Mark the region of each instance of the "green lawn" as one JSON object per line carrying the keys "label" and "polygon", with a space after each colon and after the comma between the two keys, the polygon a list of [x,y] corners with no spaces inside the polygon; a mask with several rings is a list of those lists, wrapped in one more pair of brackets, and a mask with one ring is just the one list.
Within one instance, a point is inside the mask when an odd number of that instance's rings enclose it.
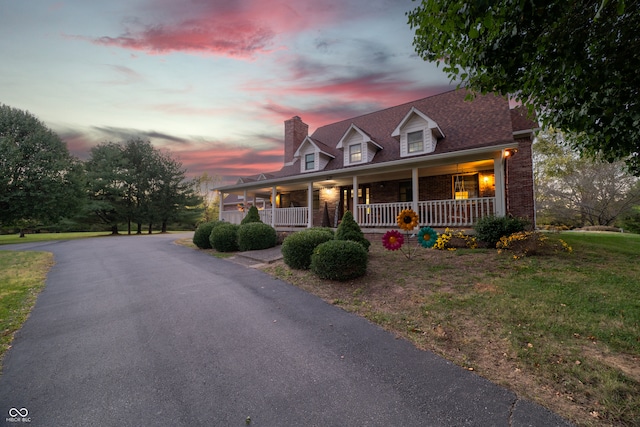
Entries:
{"label": "green lawn", "polygon": [[372,240],[367,275],[347,283],[321,281],[308,271],[292,270],[281,262],[265,267],[267,272],[317,295],[349,311],[354,312],[411,341],[420,348],[431,350],[460,365],[542,404],[581,425],[614,425],[637,426],[640,419],[640,234],[566,232],[548,235],[551,241],[561,238],[573,247],[573,252],[516,259],[507,251],[501,254],[487,249],[461,249],[454,251],[422,250],[410,261],[397,252],[384,251],[378,237]]}
{"label": "green lawn", "polygon": [[[0,331],[2,331],[0,338],[0,362],[9,348],[15,332],[20,328],[27,318],[36,301],[37,296],[44,287],[46,275],[53,263],[53,254],[45,252],[22,252],[0,251]],[[2,367],[0,363],[0,373]]]}
{"label": "green lawn", "polygon": [[110,232],[70,232],[68,233],[41,233],[27,234],[24,238],[20,238],[18,234],[0,235],[0,245],[45,241],[56,240],[67,240],[92,237],[107,236],[111,234]]}

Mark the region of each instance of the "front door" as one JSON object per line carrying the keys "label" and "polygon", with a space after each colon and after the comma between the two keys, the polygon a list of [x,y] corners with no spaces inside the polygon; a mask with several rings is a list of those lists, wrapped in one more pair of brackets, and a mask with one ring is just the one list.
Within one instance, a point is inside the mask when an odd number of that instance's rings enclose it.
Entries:
{"label": "front door", "polygon": [[[353,186],[340,187],[340,220],[344,214],[348,210],[353,213]],[[370,204],[370,185],[367,184],[359,186],[358,193],[358,204]]]}

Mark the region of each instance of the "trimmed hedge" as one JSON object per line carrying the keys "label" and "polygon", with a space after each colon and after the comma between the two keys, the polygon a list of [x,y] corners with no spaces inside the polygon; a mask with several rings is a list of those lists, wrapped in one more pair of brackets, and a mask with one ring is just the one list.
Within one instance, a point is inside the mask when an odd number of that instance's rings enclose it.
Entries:
{"label": "trimmed hedge", "polygon": [[210,243],[213,249],[217,250],[219,252],[232,252],[238,250],[237,235],[239,227],[237,224],[223,223],[213,228],[210,235]]}
{"label": "trimmed hedge", "polygon": [[331,240],[317,246],[312,255],[310,268],[312,272],[322,279],[344,281],[363,276],[366,272],[368,260],[368,254],[366,249],[360,244],[356,242],[348,240]]}
{"label": "trimmed hedge", "polygon": [[211,249],[212,247],[209,238],[212,230],[218,225],[224,223],[221,221],[210,221],[212,222],[201,223],[197,228],[194,233],[193,242],[198,248],[203,249]]}
{"label": "trimmed hedge", "polygon": [[474,227],[477,239],[483,242],[492,248],[495,248],[501,237],[505,237],[515,233],[524,231],[529,225],[528,221],[520,218],[510,217],[487,216],[478,220]]}
{"label": "trimmed hedge", "polygon": [[261,222],[250,222],[252,223],[241,224],[238,229],[237,236],[238,247],[240,251],[258,250],[270,248],[276,246],[277,240],[277,234],[275,229],[269,225]]}
{"label": "trimmed hedge", "polygon": [[368,251],[371,243],[368,239],[366,239],[359,225],[355,221],[351,212],[350,211],[346,211],[337,229],[335,237],[336,240],[345,240],[354,241],[362,245],[366,251]]}
{"label": "trimmed hedge", "polygon": [[242,225],[250,223],[262,223],[259,213],[258,209],[254,206],[251,206],[248,211],[246,216],[242,219],[241,224]]}
{"label": "trimmed hedge", "polygon": [[311,257],[315,248],[320,244],[334,239],[334,233],[332,229],[326,228],[309,228],[287,236],[283,242],[281,250],[285,264],[294,269],[309,269],[311,262]]}

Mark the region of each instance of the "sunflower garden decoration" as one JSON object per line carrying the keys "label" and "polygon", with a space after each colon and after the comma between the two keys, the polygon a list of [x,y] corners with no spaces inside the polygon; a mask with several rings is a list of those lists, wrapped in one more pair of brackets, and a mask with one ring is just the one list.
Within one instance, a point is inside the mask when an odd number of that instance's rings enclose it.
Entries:
{"label": "sunflower garden decoration", "polygon": [[400,212],[397,218],[397,222],[399,227],[404,230],[408,232],[413,230],[414,228],[418,226],[419,220],[418,215],[411,209],[405,209]]}
{"label": "sunflower garden decoration", "polygon": [[430,227],[422,227],[417,234],[417,240],[418,244],[412,249],[404,249],[403,246],[406,241],[407,245],[416,234],[410,234],[419,224],[419,218],[416,212],[411,209],[403,209],[397,217],[397,223],[400,228],[405,231],[406,237],[397,230],[391,230],[385,233],[382,239],[383,246],[388,250],[392,251],[399,250],[409,259],[411,259],[419,247],[430,248],[434,245],[438,238],[437,232]]}

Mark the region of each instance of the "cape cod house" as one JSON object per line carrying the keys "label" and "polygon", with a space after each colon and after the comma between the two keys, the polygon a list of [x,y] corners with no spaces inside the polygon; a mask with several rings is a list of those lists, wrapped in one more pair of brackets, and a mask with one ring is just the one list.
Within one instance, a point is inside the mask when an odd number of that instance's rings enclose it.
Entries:
{"label": "cape cod house", "polygon": [[[410,208],[418,213],[421,226],[464,228],[472,226],[478,219],[488,215],[525,217],[535,224],[531,146],[536,125],[517,109],[510,109],[507,99],[494,95],[476,95],[472,101],[465,100],[466,90],[455,90],[320,127],[309,136],[307,125],[297,116],[285,121],[284,150],[284,165],[280,170],[239,179],[236,184],[221,186],[220,219],[239,224],[252,202],[259,208],[262,221],[280,230],[317,226],[337,226],[345,211],[350,210],[358,224],[369,232],[396,227],[396,217],[401,210]],[[241,205],[230,201],[242,200]]]}

